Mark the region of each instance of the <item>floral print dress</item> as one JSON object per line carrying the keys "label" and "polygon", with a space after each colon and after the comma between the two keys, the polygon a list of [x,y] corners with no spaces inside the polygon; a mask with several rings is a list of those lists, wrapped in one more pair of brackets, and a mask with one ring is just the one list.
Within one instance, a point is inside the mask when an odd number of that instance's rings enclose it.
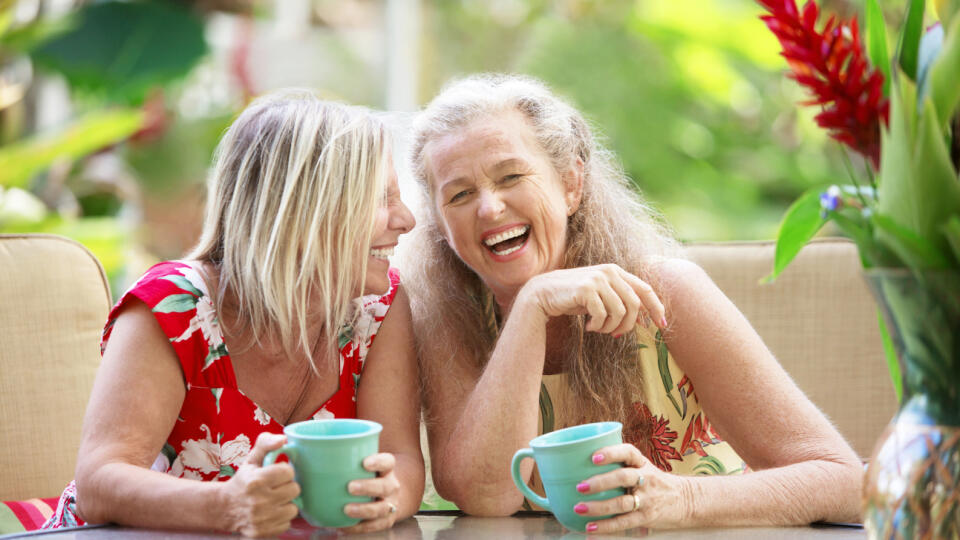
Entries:
{"label": "floral print dress", "polygon": [[[119,310],[134,298],[143,301],[151,310],[157,322],[168,338],[180,362],[186,384],[186,395],[176,423],[151,468],[177,477],[208,481],[225,481],[234,474],[249,452],[258,435],[263,432],[282,433],[283,426],[239,390],[227,346],[224,342],[217,315],[204,281],[193,264],[182,261],[170,261],[156,264],[126,292],[110,313],[102,336],[101,353],[109,339]],[[312,418],[355,418],[357,413],[356,392],[366,355],[395,296],[399,283],[398,271],[390,269],[390,289],[385,295],[368,295],[354,299],[354,309],[360,310],[355,323],[342,329],[339,339],[340,361],[339,390],[313,414]],[[85,524],[76,514],[76,486],[72,481],[62,494],[56,510],[42,528],[54,528]]]}

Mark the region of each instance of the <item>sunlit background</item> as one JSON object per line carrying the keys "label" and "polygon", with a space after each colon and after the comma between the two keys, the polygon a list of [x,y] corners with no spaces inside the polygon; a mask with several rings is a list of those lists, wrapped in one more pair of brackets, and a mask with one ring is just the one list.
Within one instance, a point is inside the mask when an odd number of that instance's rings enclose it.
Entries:
{"label": "sunlit background", "polygon": [[[66,0],[0,0],[0,232],[50,232],[75,238],[91,249],[106,267],[115,295],[155,261],[180,256],[196,240],[202,211],[203,185],[212,150],[225,127],[251,97],[284,86],[310,86],[329,98],[389,111],[400,134],[415,110],[427,102],[449,78],[478,71],[520,72],[540,77],[580,108],[619,156],[634,183],[659,207],[683,241],[773,239],[782,211],[807,187],[841,181],[862,164],[845,156],[811,121],[817,111],[795,105],[805,97],[796,84],[784,77],[785,64],[774,39],[757,17],[760,9],[750,0],[337,0],[93,2]],[[827,9],[849,15],[862,9],[857,1],[825,2]]]}

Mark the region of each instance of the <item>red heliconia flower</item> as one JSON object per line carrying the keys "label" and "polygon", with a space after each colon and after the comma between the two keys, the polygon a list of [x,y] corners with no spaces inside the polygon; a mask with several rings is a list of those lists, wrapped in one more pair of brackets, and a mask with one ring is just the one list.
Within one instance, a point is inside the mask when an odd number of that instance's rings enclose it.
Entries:
{"label": "red heliconia flower", "polygon": [[832,15],[819,33],[815,27],[820,10],[814,0],[808,0],[801,13],[798,9],[795,0],[756,0],[770,13],[760,17],[780,41],[783,50],[781,54],[787,61],[792,71],[790,76],[809,90],[813,97],[804,105],[820,105],[823,111],[815,117],[818,124],[829,131],[830,136],[867,157],[875,168],[879,168],[880,146],[880,123],[888,123],[889,103],[883,94],[884,75],[870,65],[861,42],[856,17],[848,23],[838,22]]}

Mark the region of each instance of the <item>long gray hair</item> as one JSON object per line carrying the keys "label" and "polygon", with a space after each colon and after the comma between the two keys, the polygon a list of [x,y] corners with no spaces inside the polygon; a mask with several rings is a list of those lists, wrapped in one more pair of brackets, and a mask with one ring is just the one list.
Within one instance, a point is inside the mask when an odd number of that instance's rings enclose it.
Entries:
{"label": "long gray hair", "polygon": [[[597,141],[583,115],[535,79],[514,75],[484,74],[450,82],[414,121],[410,157],[414,176],[421,187],[424,211],[408,252],[414,256],[404,264],[418,338],[435,340],[448,346],[450,357],[437,362],[425,362],[422,367],[428,399],[432,384],[443,382],[442,370],[446,361],[468,362],[479,368],[486,364],[496,342],[496,333],[484,331],[490,319],[490,292],[480,278],[459,259],[444,239],[439,222],[441,218],[432,196],[433,182],[425,164],[427,143],[469,127],[474,121],[518,110],[531,128],[538,143],[558,172],[568,170],[571,159],[578,158],[584,163],[583,195],[579,209],[569,218],[563,267],[570,268],[614,262],[658,288],[648,269],[652,262],[679,254],[678,244],[659,217],[632,187],[613,154]],[[641,394],[642,382],[637,378],[636,364],[641,335],[632,333],[619,338],[584,331],[584,316],[570,316],[566,333],[564,367],[575,402],[583,417],[575,420],[626,419],[630,399]]]}

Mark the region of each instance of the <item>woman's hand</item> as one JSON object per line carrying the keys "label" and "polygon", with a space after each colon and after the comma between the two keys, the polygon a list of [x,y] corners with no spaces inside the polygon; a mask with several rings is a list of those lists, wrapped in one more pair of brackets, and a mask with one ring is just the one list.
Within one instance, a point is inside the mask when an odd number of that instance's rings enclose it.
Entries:
{"label": "woman's hand", "polygon": [[344,513],[348,516],[363,521],[352,527],[343,530],[347,532],[369,532],[387,529],[393,525],[397,517],[397,510],[400,504],[400,484],[394,472],[396,461],[393,455],[389,453],[378,453],[364,459],[363,465],[366,470],[377,474],[375,478],[360,479],[351,481],[348,485],[348,492],[352,495],[374,497],[374,501],[366,503],[349,503],[344,508]]}
{"label": "woman's hand", "polygon": [[521,293],[535,300],[545,315],[549,317],[585,314],[589,315],[585,330],[611,334],[616,337],[630,331],[645,318],[649,318],[659,327],[666,326],[665,311],[663,305],[649,284],[614,263],[595,266],[558,270],[538,275],[528,281]]}
{"label": "woman's hand", "polygon": [[579,492],[587,494],[623,487],[627,494],[600,501],[583,502],[575,506],[574,511],[584,516],[601,516],[614,514],[611,518],[590,522],[587,526],[587,532],[609,533],[639,527],[674,527],[682,525],[691,509],[689,481],[684,477],[664,472],[651,463],[635,446],[626,443],[603,448],[593,453],[593,462],[598,465],[623,462],[624,468],[593,476],[577,486]]}
{"label": "woman's hand", "polygon": [[261,432],[245,461],[230,480],[222,484],[225,496],[223,503],[226,509],[228,522],[227,530],[240,533],[248,537],[276,536],[289,529],[292,521],[298,514],[298,509],[291,501],[300,494],[300,488],[294,479],[294,469],[287,463],[276,463],[266,467],[261,466],[266,453],[282,446],[286,440],[283,435]]}

